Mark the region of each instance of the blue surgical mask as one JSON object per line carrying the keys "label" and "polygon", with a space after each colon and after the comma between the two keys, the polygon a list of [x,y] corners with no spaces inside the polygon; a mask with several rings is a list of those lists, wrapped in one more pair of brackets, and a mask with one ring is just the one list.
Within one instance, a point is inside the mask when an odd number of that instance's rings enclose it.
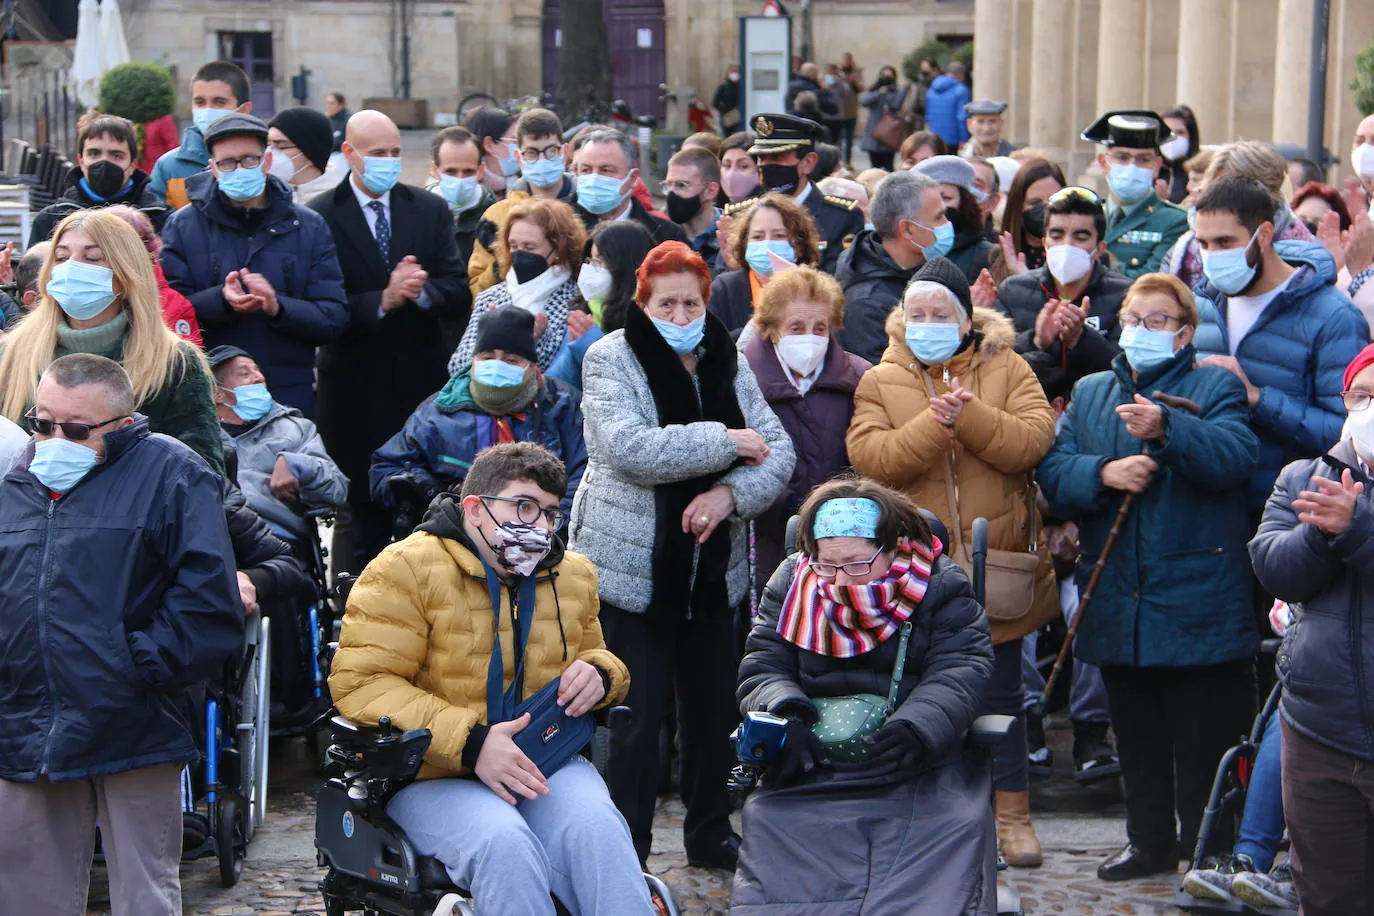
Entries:
{"label": "blue surgical mask", "polygon": [[438,186],[440,193],[454,210],[461,212],[470,209],[478,204],[481,198],[481,189],[476,176],[464,177],[441,175]]}
{"label": "blue surgical mask", "polygon": [[793,246],[785,240],[755,240],[747,243],[746,252],[746,261],[748,265],[755,273],[765,277],[770,276],[773,272],[773,266],[769,254],[773,254],[795,265],[796,258]]}
{"label": "blue surgical mask", "polygon": [[1154,174],[1152,170],[1131,164],[1116,163],[1111,165],[1108,182],[1112,192],[1121,203],[1128,205],[1141,201],[1151,192],[1154,182]]}
{"label": "blue surgical mask", "polygon": [[864,230],[871,232],[876,230],[875,224],[871,222],[867,222],[864,226]]}
{"label": "blue surgical mask", "polygon": [[368,156],[363,157],[364,167],[362,178],[363,183],[370,192],[379,196],[391,190],[398,183],[402,169],[402,163],[400,157],[381,157]]}
{"label": "blue surgical mask", "polygon": [[1175,356],[1174,341],[1178,332],[1149,330],[1144,325],[1122,329],[1119,344],[1132,368],[1139,372],[1166,362]]}
{"label": "blue surgical mask", "polygon": [[192,118],[193,124],[203,136],[210,127],[222,117],[231,113],[237,109],[201,108],[192,110]]}
{"label": "blue surgical mask", "polygon": [[99,457],[93,449],[63,438],[50,438],[35,443],[34,454],[29,466],[30,471],[47,489],[64,495],[78,484],[98,463]]}
{"label": "blue surgical mask", "polygon": [[69,260],[53,266],[46,290],[48,295],[56,301],[64,313],[71,319],[87,320],[101,313],[116,298],[112,286],[114,274],[110,267]]}
{"label": "blue surgical mask", "polygon": [[906,322],[905,342],[919,361],[927,365],[938,365],[944,363],[958,352],[962,339],[958,324],[935,322]]}
{"label": "blue surgical mask", "polygon": [[929,246],[921,247],[925,258],[942,257],[948,254],[952,249],[955,238],[955,232],[953,224],[948,221],[938,226],[928,227],[920,223],[914,223],[926,229],[934,234],[934,242]]}
{"label": "blue surgical mask", "polygon": [[508,388],[522,385],[525,381],[527,370],[499,359],[488,358],[474,361],[472,365],[471,377],[474,382],[496,388]]}
{"label": "blue surgical mask", "polygon": [[232,408],[239,417],[246,422],[254,422],[265,416],[272,406],[272,399],[266,384],[256,383],[232,388],[236,401]]}
{"label": "blue surgical mask", "polygon": [[577,180],[576,194],[578,203],[589,212],[598,216],[607,214],[620,207],[624,200],[624,195],[621,190],[627,180],[594,174],[581,175]]}
{"label": "blue surgical mask", "polygon": [[[521,173],[521,160],[517,152],[512,151],[503,157],[490,156],[496,163],[502,177],[510,177]],[[509,151],[510,147],[508,144],[503,147]]]}
{"label": "blue surgical mask", "polygon": [[526,181],[533,186],[541,188],[551,187],[561,182],[564,174],[564,163],[562,157],[552,160],[540,159],[533,162],[521,162],[521,172]]}
{"label": "blue surgical mask", "polygon": [[232,171],[220,173],[217,179],[219,188],[226,196],[235,201],[248,201],[259,197],[265,189],[266,175],[261,167],[247,168],[240,166]]}
{"label": "blue surgical mask", "polygon": [[1257,266],[1253,266],[1248,263],[1247,254],[1257,237],[1258,229],[1245,246],[1238,248],[1201,252],[1203,271],[1207,278],[1216,289],[1225,295],[1237,295],[1249,286],[1257,273]]}
{"label": "blue surgical mask", "polygon": [[682,356],[693,351],[701,342],[704,336],[704,329],[705,315],[683,326],[654,317],[650,319],[660,334],[677,355]]}

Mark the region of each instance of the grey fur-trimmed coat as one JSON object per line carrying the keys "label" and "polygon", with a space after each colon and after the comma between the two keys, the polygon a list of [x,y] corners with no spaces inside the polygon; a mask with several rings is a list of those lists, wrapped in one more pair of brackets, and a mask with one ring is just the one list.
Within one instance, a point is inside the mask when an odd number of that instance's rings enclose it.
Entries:
{"label": "grey fur-trimmed coat", "polygon": [[583,415],[589,463],[571,508],[570,548],[588,557],[598,569],[601,600],[629,612],[644,613],[653,588],[653,551],[655,540],[655,486],[715,474],[732,489],[737,508],[730,518],[731,549],[727,577],[728,600],[733,607],[744,600],[749,589],[747,522],[771,506],[790,479],[795,462],[794,448],[785,430],[765,400],[747,361],[740,358],[733,388],[747,427],[762,436],[772,451],[761,465],[732,467],[739,454],[722,423],[707,421],[661,427],[648,379],[621,329],[596,342],[587,352],[583,367]]}

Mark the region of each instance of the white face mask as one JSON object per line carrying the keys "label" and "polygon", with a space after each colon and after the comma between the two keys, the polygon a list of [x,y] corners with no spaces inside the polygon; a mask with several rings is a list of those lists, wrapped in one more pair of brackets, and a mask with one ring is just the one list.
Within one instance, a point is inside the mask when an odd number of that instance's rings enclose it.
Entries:
{"label": "white face mask", "polygon": [[291,157],[285,152],[278,150],[273,150],[270,165],[268,169],[268,174],[289,185],[291,184],[296,174],[300,171]]}
{"label": "white face mask", "polygon": [[817,368],[829,345],[829,338],[817,335],[805,334],[781,337],[776,345],[779,356],[785,365],[802,377],[807,377]]}
{"label": "white face mask", "polygon": [[1189,141],[1187,137],[1177,136],[1160,145],[1160,151],[1163,157],[1168,160],[1177,162],[1185,157],[1189,149]]}
{"label": "white face mask", "polygon": [[613,280],[611,273],[606,267],[590,264],[584,264],[579,273],[578,286],[585,301],[606,301],[612,292]]}
{"label": "white face mask", "polygon": [[1374,144],[1366,143],[1353,147],[1351,160],[1354,171],[1361,179],[1366,181],[1374,179]]}
{"label": "white face mask", "polygon": [[1350,440],[1359,456],[1367,462],[1374,461],[1374,408],[1367,407],[1363,410],[1356,411],[1349,414],[1344,424],[1341,438]]}
{"label": "white face mask", "polygon": [[1086,275],[1092,268],[1092,255],[1083,249],[1069,244],[1062,244],[1046,248],[1046,264],[1052,276],[1060,284],[1072,284]]}

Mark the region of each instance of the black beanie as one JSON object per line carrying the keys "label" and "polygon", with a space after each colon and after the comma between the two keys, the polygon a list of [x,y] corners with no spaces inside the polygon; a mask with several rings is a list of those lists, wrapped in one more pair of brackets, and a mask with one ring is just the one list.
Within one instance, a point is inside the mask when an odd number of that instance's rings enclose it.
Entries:
{"label": "black beanie", "polygon": [[963,271],[952,261],[944,257],[932,257],[913,275],[912,281],[928,281],[936,283],[949,289],[958,299],[968,316],[972,319],[972,301],[969,281]]}
{"label": "black beanie", "polygon": [[538,360],[534,339],[534,314],[515,306],[507,306],[487,313],[481,318],[475,344],[474,353],[497,350],[515,354],[534,362]]}
{"label": "black beanie", "polygon": [[333,129],[330,121],[323,113],[308,107],[298,106],[283,109],[273,117],[268,126],[277,128],[297,147],[310,163],[322,172],[326,169],[333,144]]}

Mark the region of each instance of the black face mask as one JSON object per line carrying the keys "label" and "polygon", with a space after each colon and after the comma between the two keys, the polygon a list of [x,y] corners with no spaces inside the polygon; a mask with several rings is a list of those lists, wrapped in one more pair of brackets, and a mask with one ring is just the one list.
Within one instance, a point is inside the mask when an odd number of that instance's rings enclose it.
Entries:
{"label": "black face mask", "polygon": [[1315,237],[1318,232],[1318,226],[1315,222],[1304,219],[1302,222]]}
{"label": "black face mask", "polygon": [[106,201],[116,195],[123,189],[127,181],[124,171],[119,165],[107,160],[100,160],[86,168],[85,178],[90,191],[96,196]]}
{"label": "black face mask", "polygon": [[678,224],[685,224],[697,216],[702,211],[703,203],[701,197],[683,197],[673,192],[668,192],[666,199],[667,212],[671,221]]}
{"label": "black face mask", "polygon": [[771,164],[760,165],[761,184],[769,191],[787,194],[791,194],[797,189],[800,177],[797,165]]}
{"label": "black face mask", "polygon": [[967,228],[964,223],[962,214],[957,208],[947,208],[945,211],[945,216],[952,225],[957,235],[958,234],[965,232]]}
{"label": "black face mask", "polygon": [[547,260],[543,257],[527,251],[516,251],[511,258],[511,268],[515,273],[517,281],[523,284],[543,274],[549,267]]}
{"label": "black face mask", "polygon": [[1046,205],[1042,202],[1027,208],[1023,211],[1022,229],[1025,233],[1036,238],[1043,239],[1046,231]]}

